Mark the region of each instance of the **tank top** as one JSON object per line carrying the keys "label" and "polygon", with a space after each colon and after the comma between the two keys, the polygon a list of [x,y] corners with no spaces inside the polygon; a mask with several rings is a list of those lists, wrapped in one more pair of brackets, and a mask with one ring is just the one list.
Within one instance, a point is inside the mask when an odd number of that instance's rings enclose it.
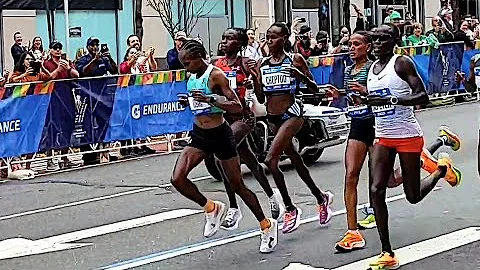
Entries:
{"label": "tank top", "polygon": [[263,59],[260,67],[260,71],[262,79],[262,84],[263,90],[266,95],[285,94],[295,94],[298,84],[297,80],[285,70],[293,65],[293,59],[291,54],[287,54],[281,63],[275,64],[270,64],[271,56]]}
{"label": "tank top", "polygon": [[[373,62],[368,60],[364,67],[356,74],[352,74],[355,64],[350,66],[346,67],[345,71],[344,80],[344,86],[346,90],[347,95],[351,97],[361,95],[357,92],[351,91],[348,86],[351,81],[355,81],[359,83],[364,86],[367,86],[367,79],[370,68]],[[369,118],[373,117],[370,106],[365,105],[361,105],[349,104],[347,108],[347,114],[351,117],[360,119]]]}
{"label": "tank top", "polygon": [[238,57],[234,64],[229,67],[226,57],[221,57],[215,62],[215,66],[219,68],[224,71],[226,76],[229,81],[229,85],[237,94],[239,98],[243,108],[243,114],[235,114],[227,113],[229,122],[234,122],[242,118],[250,118],[254,117],[254,116],[249,106],[247,106],[245,99],[246,91],[246,87],[244,84],[245,79],[247,78],[247,74],[244,69],[242,62],[243,61],[242,57]]}
{"label": "tank top", "polygon": [[246,88],[244,82],[247,77],[242,64],[242,58],[238,57],[234,64],[231,66],[229,66],[226,57],[221,57],[216,61],[214,65],[224,71],[227,78],[229,82],[231,88],[236,92],[240,99],[245,99]]}
{"label": "tank top", "polygon": [[[383,138],[410,138],[423,136],[423,132],[414,114],[413,106],[389,105],[382,106],[372,106],[372,111],[375,115],[376,129],[376,137]],[[398,76],[395,70],[395,62],[400,55],[394,55],[380,73],[375,75],[373,66],[379,61],[374,62],[368,74],[367,87],[369,94],[373,94],[385,97],[394,96],[399,97],[411,94],[412,91],[407,83]]]}
{"label": "tank top", "polygon": [[[197,74],[191,74],[191,75],[187,82],[187,90],[190,95],[193,90],[200,90],[206,95],[210,95],[214,93],[210,90],[208,85],[209,81],[210,75],[214,67],[214,66],[210,64],[205,72],[201,76],[197,78]],[[199,102],[192,99],[194,98],[190,96],[188,97],[190,108],[193,114],[197,116],[199,115],[218,114],[225,113],[222,109],[211,105],[207,103]]]}

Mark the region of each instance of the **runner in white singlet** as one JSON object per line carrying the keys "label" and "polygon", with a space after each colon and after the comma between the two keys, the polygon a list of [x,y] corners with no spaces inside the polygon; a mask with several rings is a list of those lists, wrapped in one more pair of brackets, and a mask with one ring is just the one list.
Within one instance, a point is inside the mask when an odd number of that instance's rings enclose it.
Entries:
{"label": "runner in white singlet", "polygon": [[[372,66],[368,74],[367,87],[369,94],[363,103],[371,106],[376,119],[376,140],[372,152],[372,170],[373,182],[370,188],[375,212],[377,227],[382,245],[382,251],[379,257],[370,264],[372,268],[395,269],[399,267],[399,262],[392,249],[389,238],[387,205],[385,201],[387,184],[393,172],[396,154],[399,155],[403,181],[404,192],[408,201],[413,204],[420,202],[433,189],[440,179],[444,178],[451,186],[458,186],[461,180],[461,172],[453,166],[451,161],[445,153],[440,154],[434,171],[424,179],[420,179],[422,149],[424,145],[423,132],[414,114],[413,105],[426,105],[429,100],[423,82],[419,76],[413,63],[408,57],[395,55],[393,49],[400,41],[398,28],[384,25],[374,29],[372,34],[374,53],[378,59]],[[456,151],[460,146],[460,139],[449,130],[445,128],[445,133],[456,140]]]}

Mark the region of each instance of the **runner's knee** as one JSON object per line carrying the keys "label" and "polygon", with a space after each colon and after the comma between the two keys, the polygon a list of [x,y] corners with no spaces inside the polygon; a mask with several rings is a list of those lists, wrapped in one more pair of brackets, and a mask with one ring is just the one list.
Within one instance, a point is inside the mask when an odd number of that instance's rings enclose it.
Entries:
{"label": "runner's knee", "polygon": [[370,190],[371,193],[373,197],[373,199],[380,199],[384,197],[386,193],[386,187],[383,187],[375,183],[371,185]]}

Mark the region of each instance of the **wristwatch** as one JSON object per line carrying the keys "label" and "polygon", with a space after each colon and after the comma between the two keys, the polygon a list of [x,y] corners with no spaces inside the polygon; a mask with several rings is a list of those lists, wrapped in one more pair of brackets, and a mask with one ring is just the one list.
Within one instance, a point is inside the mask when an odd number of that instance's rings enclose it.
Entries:
{"label": "wristwatch", "polygon": [[390,97],[390,103],[393,105],[397,105],[398,103],[398,98],[394,96]]}
{"label": "wristwatch", "polygon": [[214,104],[217,100],[216,96],[215,95],[211,95],[213,96],[210,96],[210,101],[209,102],[210,104]]}

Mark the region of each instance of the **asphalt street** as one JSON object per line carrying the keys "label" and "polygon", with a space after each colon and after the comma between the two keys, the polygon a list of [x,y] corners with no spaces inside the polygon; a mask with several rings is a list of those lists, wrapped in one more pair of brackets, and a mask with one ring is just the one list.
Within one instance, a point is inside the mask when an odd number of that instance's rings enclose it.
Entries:
{"label": "asphalt street", "polygon": [[[326,149],[320,161],[310,167],[310,171],[317,184],[323,189],[332,191],[336,195],[332,206],[336,214],[328,228],[320,228],[315,218],[316,208],[315,201],[288,162],[282,166],[293,201],[303,210],[304,223],[294,233],[286,235],[279,233],[279,243],[273,254],[258,253],[259,240],[257,224],[252,214],[241,204],[244,217],[239,228],[232,232],[220,230],[212,239],[204,239],[203,234],[204,216],[198,206],[184,198],[169,186],[169,180],[177,154],[166,155],[41,177],[29,182],[8,182],[0,185],[0,227],[0,269],[16,270],[33,269],[63,270],[68,269],[127,269],[134,266],[138,269],[283,269],[293,263],[304,264],[297,269],[317,268],[334,269],[377,255],[380,251],[376,229],[364,231],[368,247],[348,254],[336,254],[334,245],[345,232],[346,224],[343,201],[344,145]],[[402,187],[388,191],[390,215],[391,241],[396,249],[471,227],[480,226],[480,185],[476,167],[478,124],[478,102],[451,107],[432,109],[417,113],[428,144],[437,136],[439,125],[446,124],[463,138],[462,147],[457,153],[442,147],[440,151],[449,152],[455,164],[464,173],[461,187],[452,188],[444,182],[422,202],[412,206],[404,199]],[[480,269],[479,242],[473,240],[466,245],[438,253],[402,266],[402,269]],[[223,184],[211,180],[202,164],[190,176],[208,197],[226,202]],[[245,168],[245,178],[248,186],[255,191],[268,215],[268,202],[260,187]],[[363,170],[359,186],[359,204],[367,203],[367,171]],[[429,250],[435,250],[439,246],[431,245]],[[425,250],[419,249],[417,255]]]}

